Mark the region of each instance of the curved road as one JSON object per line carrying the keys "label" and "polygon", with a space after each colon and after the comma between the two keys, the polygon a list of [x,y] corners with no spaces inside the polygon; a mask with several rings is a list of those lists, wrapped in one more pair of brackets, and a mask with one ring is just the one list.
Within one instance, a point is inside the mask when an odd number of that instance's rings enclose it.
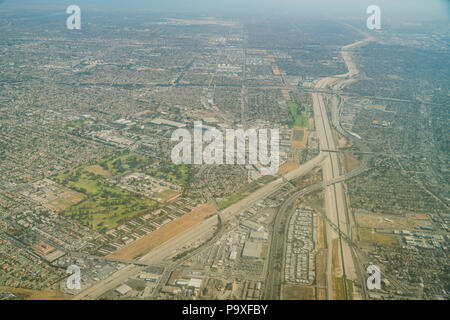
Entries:
{"label": "curved road", "polygon": [[[281,279],[283,263],[281,259],[283,256],[286,220],[293,207],[294,202],[301,196],[324,187],[325,199],[326,222],[327,246],[327,269],[328,299],[336,299],[336,293],[332,289],[337,277],[341,278],[344,286],[344,298],[349,299],[347,284],[347,280],[358,281],[363,281],[359,267],[355,261],[355,254],[347,240],[352,241],[351,218],[348,213],[345,192],[342,182],[364,171],[368,161],[363,161],[360,167],[346,175],[342,175],[341,165],[338,153],[328,151],[322,164],[323,178],[325,182],[310,186],[288,198],[280,208],[275,219],[269,255],[269,263],[265,294],[265,299],[279,299],[281,290]],[[338,150],[338,144],[330,123],[321,91],[332,86],[340,88],[353,81],[359,72],[352,60],[348,50],[374,40],[372,36],[342,48],[342,55],[348,69],[346,74],[324,78],[316,81],[315,90],[312,94],[315,122],[321,149]],[[333,252],[333,242],[337,239],[339,252]],[[333,259],[336,255],[341,258],[333,263],[339,266],[332,271]]]}

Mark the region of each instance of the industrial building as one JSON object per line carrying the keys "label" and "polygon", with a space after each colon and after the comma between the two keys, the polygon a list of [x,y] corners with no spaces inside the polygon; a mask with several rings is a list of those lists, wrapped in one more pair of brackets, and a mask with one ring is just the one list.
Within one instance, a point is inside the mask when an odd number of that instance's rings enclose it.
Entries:
{"label": "industrial building", "polygon": [[264,227],[260,225],[255,222],[248,220],[240,223],[240,226],[246,229],[253,231],[260,231],[264,230]]}
{"label": "industrial building", "polygon": [[260,257],[262,250],[262,243],[259,242],[247,241],[245,244],[242,254],[242,257],[251,258],[260,258]]}
{"label": "industrial building", "polygon": [[268,232],[262,231],[251,231],[250,235],[250,239],[256,240],[260,240],[267,241],[268,239]]}

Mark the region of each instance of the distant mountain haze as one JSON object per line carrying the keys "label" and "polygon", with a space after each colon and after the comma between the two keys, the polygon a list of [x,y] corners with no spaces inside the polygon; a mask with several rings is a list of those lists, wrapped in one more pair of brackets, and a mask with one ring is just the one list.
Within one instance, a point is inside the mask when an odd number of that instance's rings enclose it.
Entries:
{"label": "distant mountain haze", "polygon": [[343,18],[354,17],[360,15],[365,15],[365,9],[370,5],[374,4],[380,6],[384,18],[422,21],[433,19],[448,19],[450,14],[449,0],[0,0],[0,4],[10,7],[21,5],[54,9],[75,4],[87,9],[110,10],[118,9],[147,10],[158,12],[177,12],[208,15],[233,15],[237,14],[250,15],[279,15],[283,14],[296,15],[314,15],[328,17]]}

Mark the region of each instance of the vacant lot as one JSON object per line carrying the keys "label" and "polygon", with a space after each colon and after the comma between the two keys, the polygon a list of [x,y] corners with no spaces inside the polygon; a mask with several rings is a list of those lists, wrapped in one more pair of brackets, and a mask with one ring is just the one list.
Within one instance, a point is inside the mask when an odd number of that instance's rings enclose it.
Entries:
{"label": "vacant lot", "polygon": [[342,156],[345,172],[348,173],[356,169],[359,165],[359,160],[358,160],[347,153],[343,153]]}
{"label": "vacant lot", "polygon": [[222,209],[226,208],[235,203],[239,201],[245,197],[243,194],[231,194],[227,199],[220,201],[219,201],[218,205],[220,209]]}
{"label": "vacant lot", "polygon": [[302,149],[306,147],[308,134],[307,128],[294,127],[293,132],[292,141],[291,139],[291,144],[293,148]]}
{"label": "vacant lot", "polygon": [[118,250],[109,255],[109,257],[121,259],[133,259],[145,254],[152,249],[164,243],[187,230],[193,226],[201,222],[210,216],[214,215],[216,212],[215,208],[211,203],[207,203],[196,208],[192,211],[179,218],[176,219],[145,236]]}
{"label": "vacant lot", "polygon": [[66,210],[72,206],[80,202],[84,199],[84,195],[78,192],[64,188],[64,190],[62,194],[57,198],[50,203],[50,206],[58,212]]}
{"label": "vacant lot", "polygon": [[0,288],[0,293],[6,292],[10,292],[14,294],[17,298],[27,300],[67,300],[71,298],[71,295],[66,294],[58,290],[51,291],[49,290],[34,290],[21,288],[17,288],[4,286]]}
{"label": "vacant lot", "polygon": [[417,214],[411,213],[404,216],[399,216],[387,214],[381,214],[365,213],[357,212],[356,217],[357,223],[359,227],[369,228],[373,228],[389,230],[411,230],[419,226],[431,225],[431,221],[426,215],[422,214]]}
{"label": "vacant lot", "polygon": [[399,246],[399,243],[397,238],[395,235],[378,233],[377,232],[373,232],[373,230],[368,228],[358,228],[358,232],[360,240],[361,241],[379,245],[380,246]]}
{"label": "vacant lot", "polygon": [[314,287],[309,286],[295,285],[285,285],[283,286],[282,299],[285,300],[315,300],[315,291]]}
{"label": "vacant lot", "polygon": [[299,166],[299,161],[295,160],[290,160],[281,165],[279,169],[279,173],[284,175],[285,174],[289,172],[298,168]]}
{"label": "vacant lot", "polygon": [[157,198],[156,200],[164,202],[168,201],[172,199],[177,198],[177,196],[181,195],[181,193],[173,190],[167,189],[169,190],[165,190],[156,194],[155,197]]}
{"label": "vacant lot", "polygon": [[322,217],[317,217],[317,247],[319,250],[325,248],[324,237],[324,225]]}

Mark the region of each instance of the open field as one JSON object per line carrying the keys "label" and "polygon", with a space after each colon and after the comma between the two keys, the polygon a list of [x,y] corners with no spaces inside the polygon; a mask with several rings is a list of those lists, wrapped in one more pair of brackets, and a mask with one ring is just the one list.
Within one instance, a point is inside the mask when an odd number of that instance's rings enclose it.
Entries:
{"label": "open field", "polygon": [[342,160],[345,172],[348,173],[352,171],[358,167],[359,165],[359,160],[358,160],[347,153],[342,153]]}
{"label": "open field", "polygon": [[402,229],[411,230],[420,226],[431,225],[431,222],[427,215],[421,214],[417,214],[411,213],[404,216],[400,216],[384,214],[380,214],[364,213],[358,212],[356,215],[356,220],[359,227],[369,228],[373,228],[389,230],[404,230]]}
{"label": "open field", "polygon": [[225,199],[226,200],[219,201],[219,203],[218,204],[220,209],[224,209],[237,202],[244,198],[245,196],[241,194],[232,194],[232,195]]}
{"label": "open field", "polygon": [[[345,292],[344,281],[343,277],[342,277],[334,279],[336,280],[335,284],[336,284],[335,290],[336,294],[336,300],[345,300]],[[348,296],[348,300],[353,300],[353,282],[347,279],[347,286]]]}
{"label": "open field", "polygon": [[[161,199],[159,200],[163,202],[171,201],[169,200],[176,198],[181,195],[181,193],[170,189],[159,192],[154,196],[157,198]],[[158,199],[157,200],[159,201]]]}
{"label": "open field", "polygon": [[21,194],[27,197],[49,209],[54,211],[59,212],[66,210],[70,207],[78,203],[84,199],[85,195],[58,184],[48,179],[44,179],[34,183],[27,188],[21,191]]}
{"label": "open field", "polygon": [[306,147],[308,134],[307,128],[295,127],[294,126],[293,133],[293,134],[291,142],[292,147],[295,148],[302,149]]}
{"label": "open field", "polygon": [[339,248],[339,240],[340,239],[336,238],[332,240],[332,248],[331,252],[332,256],[331,269],[332,289],[334,293],[334,300],[345,300],[345,295],[341,264]]}
{"label": "open field", "polygon": [[288,103],[288,108],[291,115],[293,119],[293,125],[298,127],[307,128],[308,126],[308,120],[310,116],[312,108],[308,105],[305,106],[305,110],[306,111],[302,112],[299,111],[300,107],[297,103],[291,101],[289,102]]}
{"label": "open field", "polygon": [[72,206],[80,202],[86,197],[82,194],[73,190],[65,189],[63,193],[57,198],[50,203],[50,206],[58,212],[60,212],[66,210]]}
{"label": "open field", "polygon": [[309,286],[297,285],[284,285],[282,291],[281,299],[284,300],[315,300],[315,291],[314,287]]}
{"label": "open field", "polygon": [[324,235],[324,225],[322,217],[317,217],[317,249],[319,250],[325,248]]}
{"label": "open field", "polygon": [[279,173],[284,175],[285,174],[293,170],[294,170],[300,166],[299,161],[295,160],[290,160],[281,165],[279,169]]}
{"label": "open field", "polygon": [[317,286],[316,299],[319,300],[326,300],[327,298],[326,283],[326,251],[322,250],[316,254],[316,282]]}
{"label": "open field", "polygon": [[13,293],[17,297],[21,299],[28,300],[67,300],[71,298],[71,295],[66,294],[58,290],[51,291],[49,290],[35,290],[2,286],[0,290],[1,293],[5,292],[9,292]]}
{"label": "open field", "polygon": [[201,222],[210,216],[214,215],[216,212],[215,208],[211,203],[207,203],[196,208],[192,211],[162,226],[156,230],[145,236],[114,252],[107,257],[111,258],[128,259],[134,259],[139,257],[156,247],[164,243],[187,230],[193,226]]}
{"label": "open field", "polygon": [[379,246],[394,246],[398,247],[399,245],[398,239],[395,235],[372,232],[372,229],[366,228],[358,228],[358,232],[360,241],[365,242],[367,242],[375,244]]}
{"label": "open field", "polygon": [[332,266],[331,264],[333,274],[335,275],[339,275],[340,277],[341,269],[339,257],[340,256],[339,249],[339,240],[340,239],[336,238],[332,240]]}

